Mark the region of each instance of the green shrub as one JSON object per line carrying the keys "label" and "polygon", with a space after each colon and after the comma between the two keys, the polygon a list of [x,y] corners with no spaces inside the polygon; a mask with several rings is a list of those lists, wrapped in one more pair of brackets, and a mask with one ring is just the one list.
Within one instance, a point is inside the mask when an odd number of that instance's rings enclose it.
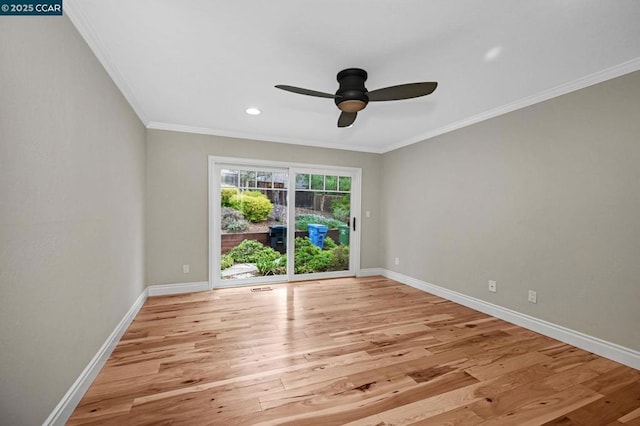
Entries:
{"label": "green shrub", "polygon": [[221,270],[224,270],[232,266],[233,266],[234,262],[232,257],[228,254],[223,254],[221,257]]}
{"label": "green shrub", "polygon": [[344,223],[340,221],[335,219],[325,217],[320,215],[312,214],[301,214],[296,216],[295,220],[296,226],[296,230],[308,230],[308,224],[315,224],[326,225],[330,229],[337,229],[339,225]]}
{"label": "green shrub", "polygon": [[272,203],[265,195],[258,191],[246,191],[231,196],[229,201],[230,207],[234,208],[242,212],[246,220],[255,223],[265,221],[269,215],[273,207]]}
{"label": "green shrub", "polygon": [[334,199],[331,205],[333,216],[336,219],[342,222],[346,222],[350,215],[350,196],[347,194],[338,199]]}
{"label": "green shrub", "polygon": [[249,224],[244,218],[243,214],[239,211],[230,207],[222,207],[221,212],[221,229],[228,232],[243,232],[249,230]]}
{"label": "green shrub", "polygon": [[273,249],[264,245],[258,241],[254,240],[245,240],[235,247],[228,253],[234,261],[236,263],[256,263],[260,260],[268,259],[272,261],[281,256],[280,253]]}
{"label": "green shrub", "polygon": [[230,201],[231,197],[239,193],[237,188],[222,188],[221,191],[221,206],[224,207],[229,207],[231,206]]}
{"label": "green shrub", "polygon": [[326,238],[325,236],[323,247],[324,250],[330,250],[335,248],[338,246],[334,241],[332,238],[327,236]]}
{"label": "green shrub", "polygon": [[295,242],[294,269],[295,273],[299,274],[319,272],[324,272],[328,270],[332,260],[332,253],[329,251],[325,251],[312,244],[308,237],[296,237]]}
{"label": "green shrub", "polygon": [[243,220],[242,221],[232,222],[228,224],[226,228],[225,228],[227,232],[232,233],[246,232],[249,228],[249,225],[247,221]]}
{"label": "green shrub", "polygon": [[273,261],[267,257],[262,258],[257,261],[256,266],[260,274],[264,276],[273,275],[281,275],[286,274],[286,256],[281,256]]}
{"label": "green shrub", "polygon": [[312,244],[308,237],[298,237],[295,239],[294,270],[296,274],[312,273],[334,271],[348,270],[349,266],[349,247],[341,245],[339,246],[335,244],[331,238],[325,238],[324,250]]}
{"label": "green shrub", "polygon": [[333,209],[333,218],[343,223],[347,222],[350,216],[350,211],[348,207],[337,207]]}
{"label": "green shrub", "polygon": [[334,271],[340,271],[349,269],[349,247],[344,245],[340,245],[335,247],[331,249],[332,257],[331,262],[329,266],[329,270]]}

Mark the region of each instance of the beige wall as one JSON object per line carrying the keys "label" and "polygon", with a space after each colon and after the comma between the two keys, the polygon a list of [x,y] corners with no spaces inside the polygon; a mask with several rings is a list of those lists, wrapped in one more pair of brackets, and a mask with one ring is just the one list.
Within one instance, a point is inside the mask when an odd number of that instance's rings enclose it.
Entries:
{"label": "beige wall", "polygon": [[19,17],[0,17],[0,424],[13,426],[42,424],[144,289],[144,229],[145,129],[92,53],[66,17]]}
{"label": "beige wall", "polygon": [[[378,267],[380,176],[381,155],[247,140],[158,130],[147,130],[147,281],[148,285],[208,281],[208,155],[356,167],[362,168],[362,211],[371,210],[371,218],[363,218],[361,268]],[[191,274],[182,274],[182,264],[190,264]]]}
{"label": "beige wall", "polygon": [[[640,351],[640,104],[640,71],[386,154],[383,158],[383,207],[381,263],[383,267]],[[538,291],[538,304],[527,303],[527,289]],[[487,293],[487,280],[497,280],[498,293]],[[400,257],[400,266],[394,266],[393,257]]]}

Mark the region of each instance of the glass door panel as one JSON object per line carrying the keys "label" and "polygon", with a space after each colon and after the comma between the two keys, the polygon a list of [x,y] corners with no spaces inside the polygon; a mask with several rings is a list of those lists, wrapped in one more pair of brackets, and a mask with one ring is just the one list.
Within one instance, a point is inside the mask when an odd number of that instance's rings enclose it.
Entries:
{"label": "glass door panel", "polygon": [[351,176],[341,176],[334,171],[321,172],[314,170],[309,173],[301,171],[295,173],[295,204],[294,221],[295,233],[293,258],[294,262],[293,273],[298,276],[303,276],[307,277],[309,273],[328,277],[344,275],[351,271],[350,246],[351,228],[350,224],[351,212]]}
{"label": "glass door panel", "polygon": [[244,166],[240,165],[220,165],[218,169],[220,174],[220,214],[219,218],[220,236],[220,264],[219,277],[224,286],[269,281],[275,279],[286,280],[287,246],[288,187],[289,176],[287,170]]}

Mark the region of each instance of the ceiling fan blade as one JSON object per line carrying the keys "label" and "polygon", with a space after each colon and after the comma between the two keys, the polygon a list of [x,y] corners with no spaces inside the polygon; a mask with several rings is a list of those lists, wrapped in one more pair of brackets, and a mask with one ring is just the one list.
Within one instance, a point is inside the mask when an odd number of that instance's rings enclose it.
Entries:
{"label": "ceiling fan blade", "polygon": [[346,112],[342,112],[338,120],[338,127],[341,128],[347,127],[351,125],[355,122],[357,116],[357,112],[350,113]]}
{"label": "ceiling fan blade", "polygon": [[275,87],[283,90],[299,94],[318,97],[335,99],[336,97],[335,95],[327,93],[312,90],[285,85],[276,85]]}
{"label": "ceiling fan blade", "polygon": [[375,90],[368,92],[367,95],[370,101],[387,101],[407,99],[429,95],[435,90],[438,84],[437,82],[421,82],[419,83],[412,83],[388,87]]}

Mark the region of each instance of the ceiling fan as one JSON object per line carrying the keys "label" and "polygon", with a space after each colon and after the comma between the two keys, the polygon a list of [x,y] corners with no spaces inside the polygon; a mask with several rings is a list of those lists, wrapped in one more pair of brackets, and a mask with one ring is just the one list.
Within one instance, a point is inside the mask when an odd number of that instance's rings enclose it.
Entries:
{"label": "ceiling fan", "polygon": [[349,68],[338,72],[337,77],[340,86],[335,94],[326,93],[287,85],[278,85],[274,87],[287,91],[299,94],[324,98],[331,98],[342,112],[337,124],[340,128],[352,126],[357,116],[357,112],[363,110],[369,102],[400,100],[419,97],[431,94],[437,87],[438,82],[421,82],[404,84],[368,91],[364,84],[368,76],[365,70],[357,68]]}

